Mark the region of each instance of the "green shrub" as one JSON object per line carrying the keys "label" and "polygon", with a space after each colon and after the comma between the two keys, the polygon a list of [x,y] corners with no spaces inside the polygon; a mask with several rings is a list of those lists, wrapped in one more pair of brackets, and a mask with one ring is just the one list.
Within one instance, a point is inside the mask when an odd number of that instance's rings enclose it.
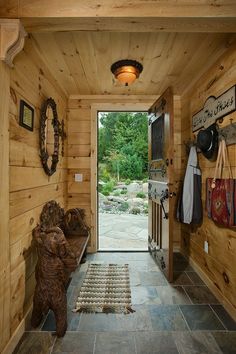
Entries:
{"label": "green shrub", "polygon": [[148,209],[149,209],[147,204],[146,206],[145,204],[143,211],[144,214],[148,214]]}
{"label": "green shrub", "polygon": [[136,195],[137,198],[144,198],[142,199],[146,198],[146,194],[143,192],[138,192]]}
{"label": "green shrub", "polygon": [[118,210],[121,211],[125,212],[126,211],[128,210],[129,206],[130,205],[126,202],[121,203],[118,207]]}
{"label": "green shrub", "polygon": [[126,179],[125,184],[127,185],[131,184],[131,180],[130,179]]}
{"label": "green shrub", "polygon": [[111,179],[111,175],[107,168],[108,167],[104,164],[100,164],[99,169],[99,179],[100,179],[104,182],[109,182]]}
{"label": "green shrub", "polygon": [[149,178],[143,178],[143,183],[147,183],[148,179]]}
{"label": "green shrub", "polygon": [[120,196],[120,194],[121,192],[117,190],[113,193],[115,197],[116,196]]}
{"label": "green shrub", "polygon": [[119,193],[122,194],[127,194],[127,190],[123,190]]}
{"label": "green shrub", "polygon": [[110,195],[110,194],[113,190],[115,183],[113,180],[108,181],[105,185],[103,185],[101,192],[102,194],[106,196]]}
{"label": "green shrub", "polygon": [[131,209],[131,213],[135,215],[140,214],[140,208],[136,207],[135,207]]}

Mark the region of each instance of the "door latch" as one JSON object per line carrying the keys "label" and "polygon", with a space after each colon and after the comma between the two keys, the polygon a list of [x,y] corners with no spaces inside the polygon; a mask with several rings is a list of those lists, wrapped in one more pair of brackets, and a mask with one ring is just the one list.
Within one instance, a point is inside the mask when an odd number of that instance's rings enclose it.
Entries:
{"label": "door latch", "polygon": [[169,193],[167,188],[165,191],[162,191],[160,201],[161,205],[164,215],[164,219],[168,219],[168,217],[169,217],[167,212],[165,211],[164,202],[165,200],[169,198]]}

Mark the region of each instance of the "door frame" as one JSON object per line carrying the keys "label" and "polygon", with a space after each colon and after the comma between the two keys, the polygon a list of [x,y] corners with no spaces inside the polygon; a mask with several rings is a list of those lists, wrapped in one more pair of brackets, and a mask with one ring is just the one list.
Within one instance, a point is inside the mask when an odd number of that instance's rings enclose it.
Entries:
{"label": "door frame", "polygon": [[[123,102],[101,103],[92,103],[91,106],[91,154],[90,158],[91,180],[91,246],[87,248],[89,253],[94,253],[98,251],[98,211],[97,188],[98,178],[97,174],[98,160],[97,155],[98,149],[97,145],[98,141],[98,112],[116,112],[133,111],[131,112],[140,111],[148,111],[151,104],[160,96],[158,95],[155,96],[149,96],[144,102],[140,102],[137,96],[136,102]],[[124,100],[128,98],[124,96]]]}

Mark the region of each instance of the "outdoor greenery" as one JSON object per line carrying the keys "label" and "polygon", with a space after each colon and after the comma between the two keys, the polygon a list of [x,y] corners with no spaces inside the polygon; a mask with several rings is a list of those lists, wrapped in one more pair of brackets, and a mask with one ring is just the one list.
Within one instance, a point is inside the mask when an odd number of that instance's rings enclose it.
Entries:
{"label": "outdoor greenery", "polygon": [[142,192],[138,192],[136,195],[137,198],[146,198],[146,194]]}
{"label": "outdoor greenery", "polygon": [[[148,151],[148,125],[147,114],[142,112],[110,112],[108,113],[100,113],[99,140],[99,149],[98,153],[99,167],[99,176],[102,181],[107,182],[114,180],[114,179],[118,181],[123,180],[128,185],[133,180],[147,179]],[[103,186],[103,191],[105,187],[105,193],[110,192],[109,188]]]}

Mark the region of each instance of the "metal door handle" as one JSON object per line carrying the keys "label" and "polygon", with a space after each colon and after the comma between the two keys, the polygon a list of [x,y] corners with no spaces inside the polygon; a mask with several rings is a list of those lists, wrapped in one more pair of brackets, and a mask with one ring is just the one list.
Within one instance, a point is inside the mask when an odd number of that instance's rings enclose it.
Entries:
{"label": "metal door handle", "polygon": [[164,206],[164,202],[162,199],[160,200],[162,209],[164,214],[164,219],[168,219],[168,214],[165,210]]}

